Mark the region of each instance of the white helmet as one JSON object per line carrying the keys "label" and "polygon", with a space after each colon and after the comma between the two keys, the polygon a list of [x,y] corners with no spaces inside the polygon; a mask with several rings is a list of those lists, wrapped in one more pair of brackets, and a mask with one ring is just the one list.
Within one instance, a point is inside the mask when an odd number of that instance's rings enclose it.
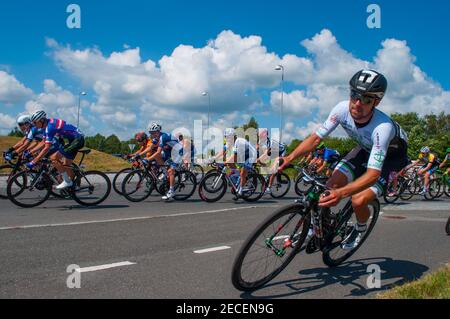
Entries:
{"label": "white helmet", "polygon": [[231,136],[234,136],[235,134],[235,130],[232,128],[229,128],[225,129],[224,133],[224,137],[227,138]]}
{"label": "white helmet", "polygon": [[31,121],[34,122],[39,121],[39,120],[47,118],[47,116],[45,112],[41,110],[36,112],[31,116]]}
{"label": "white helmet", "polygon": [[426,146],[422,148],[420,152],[423,153],[425,153],[426,154],[430,152],[430,148]]}
{"label": "white helmet", "polygon": [[28,115],[21,115],[17,120],[17,124],[19,125],[23,125],[28,123],[31,124],[31,117]]}
{"label": "white helmet", "polygon": [[155,123],[150,124],[149,129],[148,127],[149,132],[160,132],[162,130],[162,126],[160,124],[153,122]]}

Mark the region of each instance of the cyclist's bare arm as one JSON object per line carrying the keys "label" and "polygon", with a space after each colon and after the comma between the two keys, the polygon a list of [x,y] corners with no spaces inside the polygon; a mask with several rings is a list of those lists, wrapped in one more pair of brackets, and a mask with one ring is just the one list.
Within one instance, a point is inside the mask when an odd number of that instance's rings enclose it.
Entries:
{"label": "cyclist's bare arm", "polygon": [[45,144],[44,148],[43,148],[40,152],[35,158],[33,161],[34,163],[38,163],[48,152],[50,149],[52,145],[50,144]]}
{"label": "cyclist's bare arm", "polygon": [[38,153],[45,145],[45,140],[42,141],[38,143],[33,147],[28,151],[32,154]]}
{"label": "cyclist's bare arm", "polygon": [[312,151],[317,148],[321,141],[320,137],[314,133],[311,135],[306,139],[288,156],[284,158],[284,162],[282,166],[281,165],[280,170],[285,169],[283,168],[292,162],[292,161]]}
{"label": "cyclist's bare arm", "polygon": [[21,145],[18,149],[17,147],[16,152],[20,154],[21,153],[27,149],[28,147],[29,149],[29,145],[33,142],[27,139],[28,140],[24,141],[23,145]]}
{"label": "cyclist's bare arm", "polygon": [[27,137],[26,136],[24,137],[12,147],[16,150],[22,146],[27,140]]}
{"label": "cyclist's bare arm", "polygon": [[322,163],[319,168],[318,168],[316,172],[320,174],[326,167],[328,163],[324,160],[323,159]]}
{"label": "cyclist's bare arm", "polygon": [[445,167],[447,162],[447,158],[445,158],[443,162],[440,164],[439,168],[441,169]]}

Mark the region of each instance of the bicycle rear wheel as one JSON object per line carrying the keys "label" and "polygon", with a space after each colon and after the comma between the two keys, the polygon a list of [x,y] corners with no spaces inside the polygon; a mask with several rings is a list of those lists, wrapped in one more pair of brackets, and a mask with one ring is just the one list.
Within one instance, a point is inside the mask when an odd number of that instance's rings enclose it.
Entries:
{"label": "bicycle rear wheel", "polygon": [[242,199],[248,202],[255,202],[262,198],[265,192],[266,186],[266,182],[263,176],[257,173],[250,173],[249,175],[248,173],[246,185],[244,185],[244,190],[242,195]]}
{"label": "bicycle rear wheel", "polygon": [[45,178],[43,175],[30,171],[22,171],[13,176],[9,181],[7,187],[7,194],[9,199],[17,206],[25,208],[30,208],[38,206],[45,202],[49,198],[51,185]]}
{"label": "bicycle rear wheel", "polygon": [[429,185],[428,193],[427,191],[424,196],[426,200],[432,200],[438,197],[438,196],[440,192],[441,185],[440,184],[440,180],[436,179],[431,179]]}
{"label": "bicycle rear wheel", "polygon": [[72,195],[74,200],[78,203],[83,206],[95,206],[100,204],[105,201],[108,197],[111,191],[111,182],[106,174],[98,171],[89,171],[87,172],[83,172],[83,175],[79,175],[75,178],[74,185],[73,193]]}
{"label": "bicycle rear wheel", "polygon": [[177,186],[175,190],[175,194],[174,199],[180,201],[186,200],[190,198],[194,193],[196,190],[197,185],[197,181],[196,177],[192,172],[188,171],[182,171],[176,173],[175,180],[179,181]]}
{"label": "bicycle rear wheel", "polygon": [[140,170],[130,172],[123,180],[122,185],[122,194],[128,201],[135,202],[139,202],[143,201],[149,197],[155,187],[155,181],[151,176]]}
{"label": "bicycle rear wheel", "polygon": [[368,237],[373,229],[378,219],[380,208],[380,204],[377,199],[369,204],[370,217],[369,220],[370,222],[367,229],[358,245],[354,248],[350,250],[344,249],[343,246],[349,238],[350,234],[352,233],[357,222],[356,217],[351,206],[349,211],[345,213],[341,220],[339,220],[339,214],[335,231],[334,232],[333,237],[328,245],[323,250],[323,262],[330,267],[335,267],[342,263],[352,256],[362,245]]}
{"label": "bicycle rear wheel", "polygon": [[233,265],[232,272],[232,283],[236,289],[243,291],[252,291],[260,288],[278,275],[292,260],[300,250],[306,238],[310,224],[310,218],[309,214],[305,216],[303,204],[293,204],[277,211],[263,222],[256,229],[246,240],[238,253]]}
{"label": "bicycle rear wheel", "polygon": [[284,173],[277,173],[274,178],[274,180],[271,189],[271,196],[276,199],[284,197],[289,191],[291,186],[291,181],[288,175]]}
{"label": "bicycle rear wheel", "polygon": [[202,166],[197,164],[194,164],[192,168],[192,172],[195,176],[196,178],[197,184],[204,178],[205,174],[204,170]]}

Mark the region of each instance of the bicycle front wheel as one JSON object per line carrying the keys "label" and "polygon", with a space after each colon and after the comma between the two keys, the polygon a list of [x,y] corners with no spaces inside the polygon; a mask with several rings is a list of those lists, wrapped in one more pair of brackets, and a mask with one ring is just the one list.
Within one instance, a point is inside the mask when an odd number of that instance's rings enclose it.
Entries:
{"label": "bicycle front wheel", "polygon": [[107,199],[111,191],[111,182],[106,174],[98,171],[89,171],[77,176],[74,181],[73,198],[76,202],[83,206],[95,206],[100,204]]}
{"label": "bicycle front wheel", "polygon": [[7,186],[9,181],[12,177],[11,173],[12,175],[13,166],[12,166],[8,164],[4,165],[0,165],[0,199],[8,199],[7,190]]}
{"label": "bicycle front wheel", "polygon": [[227,181],[223,173],[217,172],[207,173],[201,182],[199,188],[199,195],[202,200],[209,203],[216,202],[220,200],[225,195],[227,188]]}
{"label": "bicycle front wheel", "polygon": [[42,174],[30,171],[22,171],[13,176],[9,181],[7,187],[7,194],[9,199],[17,206],[25,208],[30,208],[38,206],[45,202],[49,198],[51,185],[47,182]]}
{"label": "bicycle front wheel", "polygon": [[438,179],[434,179],[430,180],[428,192],[426,192],[424,196],[426,200],[432,200],[438,197],[440,190],[441,187],[440,182]]}
{"label": "bicycle front wheel", "polygon": [[266,182],[263,176],[257,173],[250,173],[247,177],[247,181],[244,187],[242,198],[243,199],[248,202],[255,202],[262,198],[265,192],[266,186]]}
{"label": "bicycle front wheel", "polygon": [[244,243],[237,256],[234,262],[232,270],[232,283],[236,289],[243,291],[252,291],[260,288],[277,276],[292,260],[300,250],[307,236],[310,225],[310,214],[305,215],[303,205],[299,204],[293,204],[277,211],[266,219],[248,238]]}
{"label": "bicycle front wheel", "polygon": [[274,198],[278,199],[283,197],[289,192],[291,185],[291,181],[288,175],[284,173],[277,173],[274,178],[274,181],[271,188],[271,196]]}
{"label": "bicycle front wheel", "polygon": [[128,201],[133,202],[139,202],[143,201],[149,197],[155,187],[155,181],[149,175],[144,172],[140,170],[130,172],[123,180],[122,185],[122,194]]}
{"label": "bicycle front wheel", "polygon": [[351,249],[345,247],[349,239],[352,232],[355,231],[355,226],[357,222],[356,217],[351,206],[350,210],[341,216],[338,215],[336,227],[331,242],[323,250],[323,262],[330,267],[336,267],[352,256],[362,245],[368,237],[373,229],[378,219],[380,208],[380,204],[378,200],[375,200],[368,205],[370,214],[369,223],[367,230],[363,235],[357,246]]}
{"label": "bicycle front wheel", "polygon": [[116,193],[120,195],[123,195],[122,190],[122,183],[124,179],[129,173],[133,171],[133,169],[131,168],[127,168],[118,172],[114,177],[112,183],[113,188]]}

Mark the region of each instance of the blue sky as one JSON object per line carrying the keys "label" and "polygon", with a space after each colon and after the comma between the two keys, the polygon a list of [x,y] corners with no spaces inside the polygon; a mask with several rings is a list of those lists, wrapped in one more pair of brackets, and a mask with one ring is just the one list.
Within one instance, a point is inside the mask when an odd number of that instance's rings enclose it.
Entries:
{"label": "blue sky", "polygon": [[[358,60],[373,63],[386,38],[404,41],[410,55],[417,58],[404,68],[418,67],[426,76],[431,98],[437,98],[441,104],[435,110],[443,109],[447,102],[447,93],[450,88],[450,40],[448,17],[450,6],[448,1],[329,1],[235,1],[143,1],[133,0],[123,1],[77,0],[71,1],[26,1],[20,0],[12,2],[1,1],[0,6],[0,69],[14,77],[35,95],[19,102],[0,101],[0,115],[14,117],[24,110],[24,104],[42,92],[44,80],[52,79],[57,87],[75,94],[80,90],[85,90],[90,94],[86,100],[90,103],[98,104],[103,95],[92,85],[99,80],[88,79],[78,74],[55,57],[54,52],[70,46],[71,51],[97,48],[106,59],[114,52],[123,52],[125,43],[131,49],[139,47],[140,62],[151,60],[157,64],[164,55],[171,56],[174,49],[183,44],[199,48],[205,47],[210,39],[216,39],[226,29],[241,37],[257,36],[262,38],[261,45],[281,59],[287,54],[309,59],[315,64],[320,62],[316,52],[299,43],[304,40],[310,39],[328,29],[340,48]],[[299,109],[313,105],[292,96],[292,108],[301,116],[284,119],[292,124],[292,137],[300,129],[308,126],[309,121],[322,119],[328,109],[323,110],[321,100],[325,101],[325,97],[314,95],[313,85],[318,78],[303,84],[300,80],[292,81],[287,77],[286,93],[301,92],[311,100],[318,101],[315,111],[307,114]],[[270,97],[278,88],[274,83],[255,88],[251,95],[264,106],[263,110],[244,105],[240,112],[255,115],[263,125],[274,126],[278,123],[276,106],[271,104]],[[66,6],[71,3],[79,4],[82,11],[82,30],[71,30],[66,27]],[[382,29],[369,29],[366,25],[367,14],[366,9],[371,2],[381,6]],[[96,124],[99,131],[112,132],[117,128],[107,126],[111,119],[87,105],[82,115],[100,119]],[[411,103],[406,96],[390,103]],[[120,104],[114,111],[126,113],[126,106]],[[219,119],[231,110],[219,111],[214,116]],[[53,39],[59,46],[49,46],[45,39]],[[429,101],[428,92],[423,92],[423,100]],[[165,107],[165,102],[159,105],[152,101],[154,107]],[[386,49],[395,59],[400,56]],[[337,84],[322,79],[325,85]],[[239,122],[239,113],[232,121]],[[395,83],[394,87],[399,87],[403,83]],[[138,128],[130,125],[130,131]],[[316,72],[325,71],[317,67]],[[442,92],[435,93],[438,87]],[[227,102],[223,99],[218,104]]]}

